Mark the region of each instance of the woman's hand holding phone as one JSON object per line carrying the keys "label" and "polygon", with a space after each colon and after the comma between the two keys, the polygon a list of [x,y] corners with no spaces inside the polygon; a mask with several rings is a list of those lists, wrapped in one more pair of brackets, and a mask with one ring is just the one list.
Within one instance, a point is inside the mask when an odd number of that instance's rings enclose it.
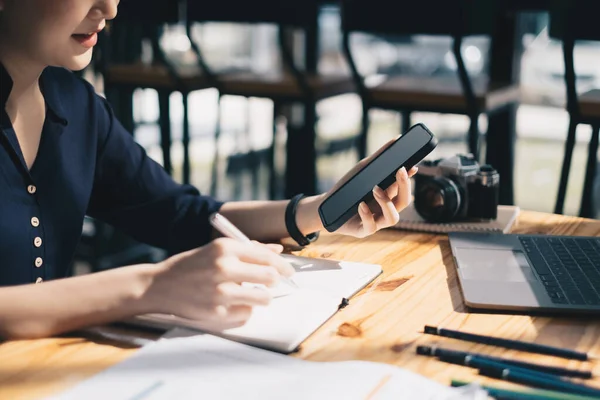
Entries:
{"label": "woman's hand holding phone", "polygon": [[[399,212],[410,204],[412,191],[410,178],[415,175],[417,171],[417,167],[413,167],[408,171],[404,168],[399,169],[395,177],[395,181],[385,190],[376,185],[373,189],[373,196],[376,202],[369,207],[364,201],[360,203],[357,214],[352,217],[335,232],[360,238],[366,237],[374,233],[379,230],[395,225],[399,219]],[[330,191],[325,194],[325,198],[332,194],[360,171],[370,162],[396,141],[392,139],[384,145],[373,154],[365,158],[343,176]]]}
{"label": "woman's hand holding phone", "polygon": [[328,231],[362,237],[367,236],[381,229],[395,225],[399,219],[398,213],[409,204],[412,192],[410,178],[417,172],[415,166],[437,146],[437,140],[424,124],[416,124],[401,136],[387,143],[371,156],[362,160],[351,170],[327,193],[318,210],[322,224]]}

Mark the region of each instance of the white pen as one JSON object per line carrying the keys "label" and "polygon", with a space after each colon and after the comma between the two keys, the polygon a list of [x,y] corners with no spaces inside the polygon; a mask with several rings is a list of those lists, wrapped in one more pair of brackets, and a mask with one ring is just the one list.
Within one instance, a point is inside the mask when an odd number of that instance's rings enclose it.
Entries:
{"label": "white pen", "polygon": [[[249,243],[253,243],[250,239],[225,217],[219,213],[217,212],[210,215],[209,220],[212,226],[225,236],[230,238]],[[286,283],[290,286],[294,288],[298,288],[297,284],[290,279],[284,276],[280,276],[281,280]]]}

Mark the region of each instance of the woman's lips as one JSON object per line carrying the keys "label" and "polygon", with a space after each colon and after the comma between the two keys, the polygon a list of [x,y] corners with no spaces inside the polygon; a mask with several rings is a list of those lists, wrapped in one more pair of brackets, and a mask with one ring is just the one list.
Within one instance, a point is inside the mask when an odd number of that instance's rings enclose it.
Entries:
{"label": "woman's lips", "polygon": [[81,45],[86,48],[91,48],[97,44],[98,38],[97,32],[94,32],[90,34],[73,34],[71,37]]}

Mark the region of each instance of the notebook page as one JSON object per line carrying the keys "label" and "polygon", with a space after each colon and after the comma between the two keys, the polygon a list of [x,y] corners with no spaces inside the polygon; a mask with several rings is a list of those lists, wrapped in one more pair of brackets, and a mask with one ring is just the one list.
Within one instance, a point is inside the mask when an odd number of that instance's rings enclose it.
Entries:
{"label": "notebook page", "polygon": [[[367,264],[332,260],[328,259],[310,258],[285,254],[281,255],[295,267],[296,273],[291,280],[301,288],[321,291],[329,293],[340,298],[346,298],[350,297],[361,289],[375,277],[381,273],[381,266],[374,264]],[[284,283],[280,282],[273,287],[267,288],[263,285],[245,284],[244,285],[263,288],[269,291],[273,298],[281,297],[293,293],[295,289]]]}
{"label": "notebook page", "polygon": [[202,335],[186,338],[164,339],[146,346],[131,357],[83,382],[73,388],[54,397],[49,400],[69,400],[74,399],[105,400],[218,399],[272,400],[327,399],[336,398],[353,400],[364,399],[459,400],[476,400],[485,399],[484,392],[475,386],[459,388],[451,388],[416,374],[391,365],[357,361],[337,362],[312,362],[265,351],[208,335]]}
{"label": "notebook page", "polygon": [[324,259],[303,257],[292,255],[282,255],[296,268],[296,273],[293,277],[294,282],[300,287],[306,289],[310,289],[329,293],[339,298],[348,298],[359,291],[381,273],[382,269],[380,265]]}

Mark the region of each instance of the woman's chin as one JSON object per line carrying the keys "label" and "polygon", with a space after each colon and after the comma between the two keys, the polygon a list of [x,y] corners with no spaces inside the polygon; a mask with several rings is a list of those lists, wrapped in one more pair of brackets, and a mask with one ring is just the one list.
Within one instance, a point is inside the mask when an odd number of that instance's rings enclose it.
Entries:
{"label": "woman's chin", "polygon": [[92,57],[92,52],[90,51],[83,54],[73,57],[62,65],[62,67],[66,68],[72,71],[80,71],[86,68],[90,64]]}

